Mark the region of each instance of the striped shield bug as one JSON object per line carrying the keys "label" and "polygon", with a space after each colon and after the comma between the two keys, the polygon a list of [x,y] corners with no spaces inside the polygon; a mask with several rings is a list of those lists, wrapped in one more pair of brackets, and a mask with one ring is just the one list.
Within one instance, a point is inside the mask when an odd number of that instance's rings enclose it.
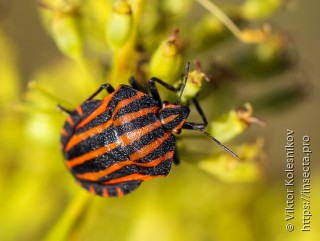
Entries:
{"label": "striped shield bug", "polygon": [[[179,86],[174,87],[155,77],[151,78],[148,82],[150,96],[142,91],[144,89],[132,78],[128,79],[131,86],[121,85],[115,89],[110,84],[104,84],[86,100],[74,110],[68,110],[61,106],[58,107],[69,115],[61,132],[61,143],[66,166],[80,185],[91,193],[107,197],[115,197],[124,195],[133,191],[144,181],[160,176],[164,177],[169,173],[172,162],[179,163],[175,145],[176,141],[174,133],[179,134],[182,129],[190,129],[202,132],[208,136],[216,143],[235,156],[233,152],[209,134],[204,130],[207,125],[207,120],[196,98],[191,99],[201,117],[203,123],[186,122],[190,112],[190,108],[179,104],[188,76],[190,66],[188,62],[186,69],[186,73]],[[170,91],[181,92],[177,102],[172,105],[166,101],[162,102],[155,83],[162,85]],[[105,89],[109,94],[101,100],[95,100],[94,97]]]}

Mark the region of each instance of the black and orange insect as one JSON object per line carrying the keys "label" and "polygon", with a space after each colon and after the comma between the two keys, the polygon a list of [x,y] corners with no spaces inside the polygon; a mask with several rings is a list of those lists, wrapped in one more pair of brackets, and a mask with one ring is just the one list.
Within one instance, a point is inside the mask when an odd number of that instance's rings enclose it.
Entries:
{"label": "black and orange insect", "polygon": [[[129,81],[132,86],[120,85],[116,90],[110,84],[104,84],[83,103],[74,110],[70,111],[60,106],[61,109],[69,114],[61,133],[61,143],[66,165],[79,184],[90,192],[106,197],[115,197],[124,195],[133,191],[144,181],[157,177],[164,177],[169,173],[172,162],[179,163],[175,146],[176,140],[173,133],[179,134],[183,128],[201,131],[207,135],[215,142],[236,157],[233,152],[203,130],[207,125],[207,120],[196,98],[191,99],[202,119],[203,123],[186,122],[190,112],[189,107],[179,105],[180,99],[187,81],[190,64],[188,62],[186,73],[180,86],[174,87],[157,78],[152,78],[148,81],[150,96],[142,92],[142,87],[131,77]],[[169,90],[176,92],[181,91],[180,96],[174,105],[166,101],[162,102],[155,83],[161,84]],[[101,100],[92,99],[104,89],[110,94]]]}

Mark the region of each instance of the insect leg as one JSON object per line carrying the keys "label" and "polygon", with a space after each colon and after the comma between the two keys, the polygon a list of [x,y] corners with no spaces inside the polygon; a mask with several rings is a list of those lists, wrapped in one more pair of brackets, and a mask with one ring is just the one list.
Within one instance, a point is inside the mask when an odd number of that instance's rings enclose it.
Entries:
{"label": "insect leg", "polygon": [[190,62],[187,62],[186,69],[186,73],[183,75],[181,77],[179,86],[176,87],[169,84],[168,84],[162,80],[155,77],[153,77],[148,81],[149,87],[150,92],[153,98],[159,101],[161,105],[161,99],[157,88],[155,84],[156,81],[167,89],[174,92],[179,92],[181,89],[181,92],[179,97],[177,100],[176,104],[178,104],[179,103],[185,86],[187,81],[190,69]]}
{"label": "insect leg", "polygon": [[72,112],[72,111],[67,109],[59,104],[57,106],[59,110],[60,110],[70,115]]}
{"label": "insect leg", "polygon": [[[91,95],[86,101],[88,101],[92,99],[104,89],[110,94],[110,93],[114,92],[114,88],[109,84],[102,84],[100,88]],[[68,114],[71,114],[73,111],[67,109],[59,104],[57,106],[59,110],[60,110]]]}
{"label": "insect leg", "polygon": [[130,85],[135,89],[142,92],[146,92],[146,90],[143,86],[138,83],[136,79],[132,76],[131,76],[128,81],[129,81]]}
{"label": "insect leg", "polygon": [[203,122],[202,123],[186,122],[185,123],[183,126],[184,129],[204,130],[208,124],[207,120],[203,111],[196,97],[192,99],[192,100],[195,106],[197,111],[202,119]]}
{"label": "insect leg", "polygon": [[159,94],[158,90],[155,84],[155,82],[159,83],[160,84],[165,87],[165,88],[174,92],[178,92],[181,89],[182,85],[181,83],[178,87],[171,86],[173,85],[168,84],[160,79],[156,78],[157,77],[152,77],[148,82],[150,92],[153,98],[157,100],[160,104],[161,106],[161,98]]}
{"label": "insect leg", "polygon": [[193,102],[195,105],[195,106],[203,121],[203,123],[197,123],[189,122],[185,122],[182,128],[184,129],[188,129],[197,130],[202,132],[213,140],[216,144],[220,146],[226,151],[235,157],[238,157],[234,152],[224,145],[219,141],[204,130],[208,123],[204,114],[196,98],[192,98]]}
{"label": "insect leg", "polygon": [[177,148],[177,145],[175,148],[173,159],[174,164],[178,165],[179,163],[180,165],[180,160]]}
{"label": "insect leg", "polygon": [[109,84],[105,84],[101,85],[99,89],[92,94],[86,101],[88,101],[92,99],[97,95],[103,90],[106,90],[109,94],[115,91],[113,87]]}

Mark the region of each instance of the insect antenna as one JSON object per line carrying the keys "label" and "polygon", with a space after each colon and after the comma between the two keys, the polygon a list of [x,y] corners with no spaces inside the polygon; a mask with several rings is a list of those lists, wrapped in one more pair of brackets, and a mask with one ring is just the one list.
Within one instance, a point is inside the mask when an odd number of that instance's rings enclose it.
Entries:
{"label": "insect antenna", "polygon": [[207,132],[203,130],[199,130],[209,137],[218,145],[224,149],[226,151],[233,156],[237,158],[238,157],[237,154],[236,154],[231,150],[227,147],[221,143],[215,138],[212,136]]}
{"label": "insect antenna", "polygon": [[179,104],[181,100],[183,92],[185,88],[188,78],[188,77],[190,70],[190,62],[187,62],[186,67],[186,72],[183,78],[183,82],[181,87],[181,91],[179,96],[175,104]]}

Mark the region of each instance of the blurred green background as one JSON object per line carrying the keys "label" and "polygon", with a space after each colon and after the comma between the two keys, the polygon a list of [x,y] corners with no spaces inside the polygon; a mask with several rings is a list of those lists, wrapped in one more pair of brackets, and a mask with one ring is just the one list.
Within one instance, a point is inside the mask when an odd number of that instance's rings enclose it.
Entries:
{"label": "blurred green background", "polygon": [[[320,71],[318,67],[320,34],[317,24],[320,5],[319,1],[265,1],[266,5],[254,4],[260,0],[240,1],[225,1],[218,6],[242,28],[260,27],[265,23],[270,23],[273,33],[279,34],[269,42],[256,45],[248,45],[239,41],[205,9],[193,1],[162,1],[157,2],[131,1],[142,6],[143,23],[134,29],[138,34],[139,55],[131,55],[137,69],[130,67],[128,73],[120,73],[115,67],[118,63],[115,56],[121,56],[122,46],[113,46],[105,35],[105,30],[110,22],[113,1],[68,1],[80,7],[80,14],[63,15],[63,11],[37,6],[36,1],[0,0],[0,67],[1,79],[0,102],[1,112],[0,131],[0,240],[159,240],[248,241],[293,240],[320,240],[319,221],[320,214],[319,169],[319,151],[320,135],[318,123],[319,111]],[[107,79],[114,81],[114,85],[126,82],[127,74],[133,74],[142,81],[154,75],[160,77],[165,67],[153,70],[151,62],[157,63],[156,54],[162,42],[168,40],[176,28],[180,29],[177,68],[169,71],[173,79],[165,80],[174,83],[183,72],[186,60],[193,62],[191,71],[195,71],[195,61],[201,61],[202,71],[210,77],[212,82],[203,81],[201,102],[209,120],[211,133],[240,155],[240,160],[234,160],[209,141],[187,133],[179,145],[182,159],[181,165],[173,167],[168,177],[156,179],[144,183],[136,191],[126,197],[106,199],[89,194],[78,186],[65,168],[59,146],[60,129],[66,116],[56,110],[56,104],[61,103],[70,108],[79,104]],[[285,213],[286,199],[285,175],[286,155],[285,149],[287,128],[295,131],[295,205],[294,232],[286,231]],[[309,135],[311,139],[311,232],[301,232],[302,202],[299,195],[302,184],[302,135]],[[246,102],[251,102],[255,115],[266,121],[266,126],[253,125],[248,128],[238,123],[232,113]],[[62,45],[69,41],[58,37],[75,29],[80,30],[84,45],[62,51],[57,42],[61,40]],[[239,11],[248,2],[256,7],[240,16]],[[67,20],[66,31],[53,21]],[[87,50],[79,58],[77,47]],[[47,0],[49,7],[61,1]],[[241,131],[234,128],[234,124],[239,124]]]}

